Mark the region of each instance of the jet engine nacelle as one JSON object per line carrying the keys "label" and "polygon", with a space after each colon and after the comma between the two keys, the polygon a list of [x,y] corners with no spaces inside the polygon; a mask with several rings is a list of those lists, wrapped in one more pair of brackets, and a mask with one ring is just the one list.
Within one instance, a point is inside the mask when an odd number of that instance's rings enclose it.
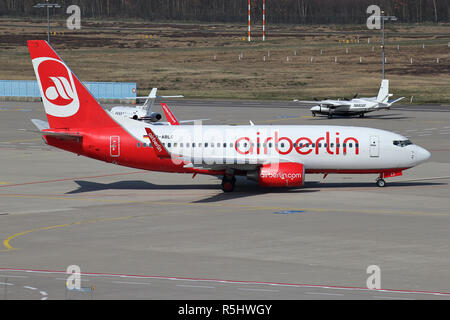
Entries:
{"label": "jet engine nacelle", "polygon": [[265,187],[295,187],[302,186],[304,182],[305,171],[303,164],[299,163],[275,163],[261,166],[258,171],[249,172],[247,175],[248,179],[252,180],[257,181],[260,186]]}
{"label": "jet engine nacelle", "polygon": [[136,115],[133,116],[133,119],[138,120],[143,120],[152,122],[156,122],[160,120],[161,120],[162,117],[160,113],[154,112],[153,112],[148,116],[147,116],[140,118]]}

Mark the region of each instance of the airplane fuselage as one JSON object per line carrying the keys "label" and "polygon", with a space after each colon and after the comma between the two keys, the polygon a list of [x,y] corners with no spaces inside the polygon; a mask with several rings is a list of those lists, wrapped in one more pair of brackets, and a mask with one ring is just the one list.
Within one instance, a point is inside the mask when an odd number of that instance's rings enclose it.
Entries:
{"label": "airplane fuselage", "polygon": [[[90,129],[86,132],[76,130],[84,135],[82,141],[62,142],[55,138],[47,136],[46,140],[48,144],[82,155],[100,160],[125,166],[148,170],[185,173],[194,172],[217,174],[223,173],[220,164],[235,166],[237,170],[248,165],[275,162],[288,162],[303,163],[306,173],[377,173],[399,171],[418,165],[429,158],[429,152],[418,146],[410,143],[401,147],[396,141],[410,141],[399,134],[377,129],[356,127],[330,126],[158,126],[150,126],[169,153],[177,156],[176,159],[161,159],[156,156],[145,129],[150,125],[123,118],[115,118],[121,126],[109,128]],[[217,169],[205,169],[209,166]]]}
{"label": "airplane fuselage", "polygon": [[[329,107],[325,104],[320,104],[312,107],[310,110],[313,114],[328,115],[332,114],[333,115],[340,115],[344,116],[359,115],[379,110],[384,109],[379,103],[375,101],[371,101],[364,99],[353,99],[346,105],[339,106],[338,108],[333,108]],[[338,100],[333,102],[338,103]]]}

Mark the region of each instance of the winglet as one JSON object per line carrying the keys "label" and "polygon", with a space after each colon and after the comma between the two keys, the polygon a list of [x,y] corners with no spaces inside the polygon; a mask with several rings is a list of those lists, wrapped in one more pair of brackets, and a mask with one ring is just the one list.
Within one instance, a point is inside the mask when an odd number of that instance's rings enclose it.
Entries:
{"label": "winglet", "polygon": [[162,103],[162,108],[168,121],[170,124],[171,125],[180,125],[179,121],[176,118],[169,108],[165,103]]}
{"label": "winglet", "polygon": [[146,132],[147,132],[147,136],[150,140],[152,144],[154,150],[158,158],[170,158],[171,156],[157,137],[150,128],[145,128]]}

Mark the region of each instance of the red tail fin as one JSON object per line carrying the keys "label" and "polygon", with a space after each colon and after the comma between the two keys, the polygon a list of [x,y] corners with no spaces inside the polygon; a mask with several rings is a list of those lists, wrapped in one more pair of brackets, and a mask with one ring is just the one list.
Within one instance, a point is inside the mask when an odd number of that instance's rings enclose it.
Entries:
{"label": "red tail fin", "polygon": [[28,45],[41,96],[47,116],[50,128],[76,128],[106,126],[115,126],[117,125],[103,109],[87,89],[72,72],[66,64],[49,45],[45,40],[29,40]]}
{"label": "red tail fin", "polygon": [[171,125],[180,125],[180,124],[173,113],[171,111],[165,103],[162,103],[162,108],[168,121]]}

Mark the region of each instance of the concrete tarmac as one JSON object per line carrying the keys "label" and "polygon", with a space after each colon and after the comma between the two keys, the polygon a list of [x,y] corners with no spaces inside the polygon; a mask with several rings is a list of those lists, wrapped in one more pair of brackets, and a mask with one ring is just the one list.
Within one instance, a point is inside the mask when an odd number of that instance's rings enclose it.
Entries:
{"label": "concrete tarmac", "polygon": [[[2,166],[0,177],[0,299],[448,299],[450,295],[450,189],[450,108],[443,106],[403,106],[357,118],[340,118],[312,117],[307,107],[290,102],[170,100],[169,104],[179,119],[210,118],[204,124],[246,124],[250,119],[256,124],[298,124],[367,126],[401,133],[433,154],[427,163],[406,171],[403,176],[389,179],[385,188],[375,187],[375,175],[329,175],[324,181],[322,175],[307,175],[305,187],[297,189],[262,189],[252,182],[239,180],[234,194],[222,194],[219,180],[213,177],[149,172],[117,166],[74,155],[45,145],[39,135],[20,129],[35,130],[29,118],[45,119],[42,103],[34,102],[0,102],[0,159]],[[77,265],[81,268],[83,292],[68,292],[64,287],[68,276],[64,273],[69,265]],[[367,290],[368,268],[371,264],[380,268],[382,290]],[[94,284],[95,292],[88,291]],[[155,111],[161,111],[156,103]]]}

